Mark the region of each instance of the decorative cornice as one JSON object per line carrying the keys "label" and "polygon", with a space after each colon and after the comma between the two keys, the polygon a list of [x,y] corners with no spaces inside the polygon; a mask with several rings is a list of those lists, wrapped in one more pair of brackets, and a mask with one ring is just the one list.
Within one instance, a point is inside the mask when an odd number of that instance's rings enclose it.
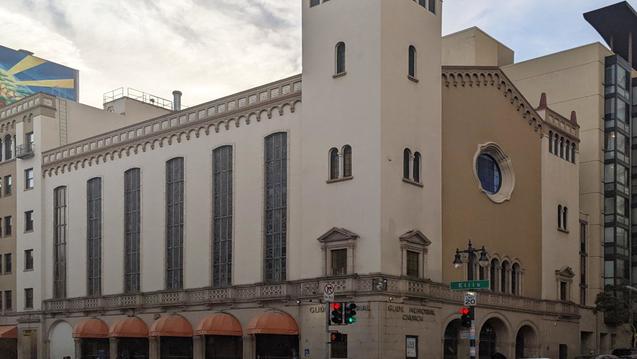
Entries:
{"label": "decorative cornice", "polygon": [[18,116],[18,115],[31,110],[37,107],[42,106],[55,109],[55,96],[50,95],[43,93],[37,93],[8,106],[0,108],[0,134],[15,129],[15,124],[25,119]]}
{"label": "decorative cornice", "polygon": [[297,104],[301,102],[302,80],[301,75],[292,77],[177,112],[168,114],[54,149],[43,153],[43,177],[55,175],[105,162],[112,161],[165,146],[199,137],[204,133],[207,137],[212,133],[216,133],[271,118],[274,111],[278,111],[279,115],[283,115],[286,108],[291,112],[295,112]]}
{"label": "decorative cornice", "polygon": [[399,240],[402,242],[428,247],[432,242],[419,230],[410,230],[399,237]]}
{"label": "decorative cornice", "polygon": [[352,232],[346,229],[334,227],[328,231],[317,239],[320,242],[325,244],[326,243],[341,242],[346,241],[355,240],[359,237],[358,234]]}
{"label": "decorative cornice", "polygon": [[534,108],[502,71],[498,67],[478,66],[443,66],[442,73],[442,85],[448,88],[469,87],[489,87],[496,88],[522,116],[535,131],[542,135],[544,130],[543,127],[544,121]]}

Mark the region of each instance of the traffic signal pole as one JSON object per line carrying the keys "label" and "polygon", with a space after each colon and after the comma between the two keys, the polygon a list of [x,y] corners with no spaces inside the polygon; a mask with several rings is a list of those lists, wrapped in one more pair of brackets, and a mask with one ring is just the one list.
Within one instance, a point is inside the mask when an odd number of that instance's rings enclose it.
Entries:
{"label": "traffic signal pole", "polygon": [[469,352],[470,359],[475,359],[476,357],[476,336],[475,315],[475,307],[470,307],[471,324],[469,336],[470,345]]}
{"label": "traffic signal pole", "polygon": [[330,353],[331,337],[330,333],[331,315],[331,306],[329,301],[325,301],[325,308],[326,318],[325,322],[326,328],[326,342],[325,355],[325,359],[330,359]]}

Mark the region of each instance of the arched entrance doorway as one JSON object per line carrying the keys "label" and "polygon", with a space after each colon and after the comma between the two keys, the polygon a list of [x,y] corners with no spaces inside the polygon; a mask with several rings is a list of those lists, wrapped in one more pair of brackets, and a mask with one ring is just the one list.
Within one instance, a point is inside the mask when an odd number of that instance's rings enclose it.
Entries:
{"label": "arched entrance doorway", "polygon": [[537,336],[535,331],[532,327],[528,325],[523,325],[519,330],[516,336],[515,357],[517,359],[533,357],[537,356]]}
{"label": "arched entrance doorway", "polygon": [[247,333],[255,336],[255,341],[256,359],[297,359],[299,356],[299,345],[298,340],[299,330],[296,321],[289,315],[285,313],[277,311],[270,311],[261,314],[253,319],[249,324],[247,329]]}
{"label": "arched entrance doorway", "polygon": [[160,318],[154,322],[149,331],[149,336],[159,342],[159,359],[193,359],[193,330],[189,321],[181,315],[174,314],[166,316]]}
{"label": "arched entrance doorway", "polygon": [[149,357],[148,329],[144,321],[136,317],[128,317],[128,318],[120,320],[113,324],[109,332],[109,337],[118,339],[116,342],[117,358],[123,358],[146,359]]}
{"label": "arched entrance doorway", "polygon": [[108,326],[102,320],[93,318],[82,321],[76,325],[73,331],[73,337],[79,340],[79,348],[76,347],[76,353],[79,353],[80,357],[84,359],[109,359],[109,353]]}
{"label": "arched entrance doorway", "polygon": [[478,346],[479,354],[479,359],[490,359],[497,353],[507,355],[506,344],[508,336],[507,328],[503,321],[497,318],[491,318],[484,323],[480,331]]}
{"label": "arched entrance doorway", "polygon": [[242,350],[242,336],[243,334],[241,325],[235,317],[226,313],[215,313],[203,319],[199,324],[195,331],[195,335],[203,337],[204,347],[204,355],[205,359],[240,359],[243,357]]}
{"label": "arched entrance doorway", "polygon": [[70,324],[66,322],[60,321],[51,328],[48,335],[49,343],[48,347],[49,353],[49,358],[54,359],[62,359],[66,357],[73,358],[75,357],[74,341],[72,336],[73,330]]}
{"label": "arched entrance doorway", "polygon": [[445,330],[443,340],[443,359],[459,359],[459,344],[460,330],[461,324],[459,319],[455,319],[448,324]]}

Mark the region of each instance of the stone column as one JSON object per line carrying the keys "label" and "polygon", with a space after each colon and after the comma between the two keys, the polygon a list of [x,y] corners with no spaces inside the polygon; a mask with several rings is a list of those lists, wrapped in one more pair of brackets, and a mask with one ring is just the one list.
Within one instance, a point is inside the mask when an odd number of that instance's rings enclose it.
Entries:
{"label": "stone column", "polygon": [[81,339],[77,338],[74,338],[74,340],[75,346],[74,344],[75,350],[75,359],[81,359],[82,355],[81,348]]}
{"label": "stone column", "polygon": [[247,335],[243,336],[242,344],[243,348],[243,358],[246,359],[251,359],[255,357],[256,355],[256,343],[255,336],[253,335]]}
{"label": "stone column", "polygon": [[112,359],[117,359],[118,351],[119,338],[109,338],[109,358]]}
{"label": "stone column", "polygon": [[205,358],[204,353],[204,337],[202,336],[197,335],[193,336],[193,359],[203,359]]}
{"label": "stone column", "polygon": [[149,359],[159,359],[160,357],[160,337],[150,337],[149,340]]}

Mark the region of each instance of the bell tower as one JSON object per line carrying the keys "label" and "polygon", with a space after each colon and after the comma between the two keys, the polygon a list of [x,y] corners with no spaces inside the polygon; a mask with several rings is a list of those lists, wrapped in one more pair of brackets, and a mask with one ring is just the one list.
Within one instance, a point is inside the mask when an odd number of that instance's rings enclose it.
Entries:
{"label": "bell tower", "polygon": [[[422,232],[430,242],[424,273],[427,278],[440,280],[441,227],[441,2],[437,0],[303,0],[303,60],[302,143],[304,211],[303,232],[321,234],[331,227],[342,227],[359,235],[354,261],[356,273],[385,273],[395,275],[403,275],[400,236],[414,230]],[[328,153],[332,148],[340,149],[347,144],[352,147],[352,178],[331,182],[328,177]],[[409,149],[408,173],[403,179],[403,153]],[[316,244],[307,239],[307,249]]]}

